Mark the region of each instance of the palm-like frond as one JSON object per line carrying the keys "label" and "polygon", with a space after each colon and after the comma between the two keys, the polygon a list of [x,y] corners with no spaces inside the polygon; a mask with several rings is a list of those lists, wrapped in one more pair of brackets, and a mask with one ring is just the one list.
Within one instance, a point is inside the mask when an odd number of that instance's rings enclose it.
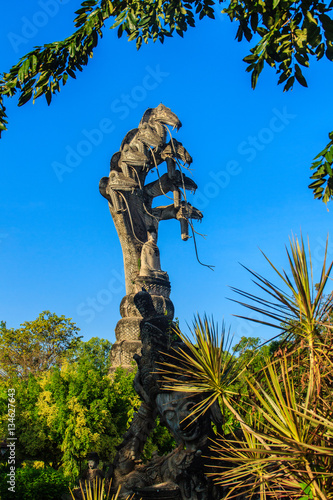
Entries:
{"label": "palm-like frond", "polygon": [[[281,491],[281,487],[278,491],[271,488],[271,484],[269,480],[272,470],[270,458],[273,451],[274,447],[260,431],[260,423],[256,421],[256,417],[253,413],[249,423],[252,429],[256,429],[255,433],[243,426],[243,440],[235,436],[233,439],[222,436],[210,447],[212,454],[212,459],[217,461],[218,465],[214,466],[214,472],[209,472],[208,475],[214,477],[217,484],[228,487],[228,492],[225,498],[230,500],[241,493],[251,499],[254,495],[257,499],[258,492],[261,500],[268,498],[278,498]],[[257,439],[259,434],[261,434],[261,439]]]}
{"label": "palm-like frond", "polygon": [[[105,479],[101,479],[97,477],[91,482],[86,480],[83,487],[81,480],[80,483],[80,493],[83,500],[118,500],[120,492],[121,486],[119,486],[118,490],[114,495],[110,496],[111,482],[109,483],[108,488],[105,483]],[[126,500],[130,500],[134,498],[134,495],[130,496],[126,496]],[[73,500],[75,500],[75,497],[71,489],[70,491]]]}
{"label": "palm-like frond", "polygon": [[308,257],[307,255],[303,239],[299,240],[294,236],[290,240],[290,250],[286,249],[290,270],[290,276],[284,271],[280,272],[264,253],[263,255],[282,282],[285,290],[281,289],[254,271],[249,271],[254,277],[254,283],[271,298],[267,300],[249,293],[233,288],[236,292],[250,300],[250,303],[235,301],[251,310],[258,312],[272,321],[268,321],[247,317],[246,319],[277,328],[282,332],[286,332],[293,338],[293,348],[306,349],[309,362],[307,395],[306,404],[308,408],[313,395],[319,392],[321,387],[323,359],[326,355],[325,366],[332,370],[332,357],[328,360],[327,349],[323,348],[323,330],[327,329],[331,331],[330,318],[333,306],[333,292],[325,298],[324,293],[333,265],[333,261],[327,266],[327,253],[328,239],[326,245],[319,281],[315,286],[313,279],[312,264],[310,245],[308,243]]}
{"label": "palm-like frond", "polygon": [[264,371],[265,377],[260,382],[248,380],[249,386],[255,397],[252,407],[253,416],[247,426],[242,425],[243,438],[226,439],[222,437],[211,447],[215,460],[226,463],[210,474],[215,477],[218,483],[225,485],[234,484],[229,493],[245,488],[248,493],[261,492],[262,498],[270,497],[279,498],[280,493],[296,499],[307,488],[314,499],[326,499],[333,498],[333,457],[332,438],[333,424],[329,419],[332,413],[333,407],[326,417],[304,407],[303,399],[297,396],[292,378],[292,370],[287,365],[287,358],[283,358],[278,363],[270,364]]}
{"label": "palm-like frond", "polygon": [[[314,330],[317,325],[327,323],[333,304],[333,293],[324,300],[324,291],[332,269],[333,261],[327,267],[327,240],[322,268],[319,280],[315,287],[313,279],[310,244],[308,248],[309,257],[307,257],[303,239],[299,242],[296,236],[290,239],[290,251],[286,249],[291,273],[291,277],[284,271],[280,272],[263,252],[264,257],[282,281],[285,291],[259,274],[246,268],[254,277],[254,283],[262,290],[271,297],[270,301],[232,287],[234,291],[255,303],[259,303],[262,307],[239,301],[235,301],[272,319],[272,323],[262,322],[276,328],[281,328],[281,322],[286,323],[293,331],[297,329],[298,335],[306,335]],[[251,320],[253,318],[245,318]],[[260,323],[260,320],[255,320]]]}
{"label": "palm-like frond", "polygon": [[216,324],[205,316],[202,320],[198,315],[194,320],[192,332],[195,342],[191,341],[189,337],[177,330],[177,334],[184,344],[183,348],[176,349],[168,357],[170,361],[163,363],[158,371],[162,376],[164,389],[180,392],[200,394],[204,397],[195,410],[199,414],[207,410],[220,396],[227,398],[232,394],[230,388],[240,376],[244,369],[237,358],[229,353],[232,339],[224,324],[220,334]]}

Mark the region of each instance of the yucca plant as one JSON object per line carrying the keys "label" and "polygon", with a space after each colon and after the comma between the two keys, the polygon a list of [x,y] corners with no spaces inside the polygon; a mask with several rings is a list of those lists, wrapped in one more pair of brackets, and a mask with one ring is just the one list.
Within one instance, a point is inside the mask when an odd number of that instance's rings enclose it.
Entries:
{"label": "yucca plant", "polygon": [[[81,480],[80,483],[80,491],[82,500],[117,500],[119,496],[120,490],[119,486],[117,493],[111,496],[110,497],[111,481],[106,489],[105,479],[101,480],[102,479],[96,477],[92,482],[86,480],[83,487]],[[75,498],[72,490],[70,490],[71,496],[75,500]],[[129,500],[134,497],[128,496],[126,500]]]}
{"label": "yucca plant", "polygon": [[216,464],[213,473],[209,472],[206,474],[215,478],[217,484],[228,488],[228,492],[224,499],[229,499],[239,495],[240,492],[245,495],[250,499],[259,495],[260,499],[265,499],[270,492],[269,486],[266,479],[270,472],[270,468],[267,459],[270,455],[272,448],[271,443],[263,440],[262,435],[259,440],[257,435],[262,433],[260,423],[256,421],[256,416],[251,408],[251,412],[248,421],[250,429],[256,429],[256,435],[247,429],[249,428],[243,426],[242,431],[242,438],[233,434],[226,437],[221,434],[216,441],[210,448],[212,455],[211,459],[215,460]]}
{"label": "yucca plant", "polygon": [[162,376],[164,389],[202,395],[201,401],[193,408],[197,416],[207,411],[218,399],[223,401],[222,409],[227,408],[234,416],[239,417],[230,403],[230,399],[237,394],[232,388],[245,370],[244,366],[235,355],[230,354],[232,339],[223,322],[220,333],[217,324],[206,316],[202,319],[198,316],[194,319],[192,331],[194,342],[178,328],[174,331],[183,342],[185,348],[178,348],[173,355],[167,354],[167,360],[159,367],[159,372]]}
{"label": "yucca plant", "polygon": [[[315,285],[313,279],[310,246],[307,257],[303,240],[292,239],[287,253],[291,274],[279,270],[266,258],[284,285],[285,291],[251,270],[256,284],[268,295],[268,299],[255,296],[234,288],[251,303],[240,302],[245,306],[266,316],[267,320],[253,320],[279,329],[286,336],[277,357],[267,360],[267,367],[257,376],[248,375],[246,382],[249,395],[248,402],[249,407],[237,407],[228,384],[236,380],[238,364],[235,359],[228,368],[225,362],[228,358],[222,351],[222,344],[218,345],[215,330],[209,322],[198,319],[194,330],[196,347],[187,337],[180,335],[187,347],[180,353],[184,365],[168,363],[164,366],[165,388],[175,390],[205,394],[204,402],[193,411],[204,411],[216,400],[231,411],[241,426],[242,436],[222,437],[210,448],[217,465],[212,474],[218,483],[229,486],[228,498],[232,498],[241,492],[247,492],[248,496],[259,495],[261,499],[270,498],[296,498],[304,500],[321,500],[333,498],[333,437],[332,430],[333,400],[332,389],[333,377],[332,332],[331,321],[333,298],[332,294],[325,297],[324,292],[332,269],[333,263],[326,267],[327,245],[319,282]],[[185,371],[187,378],[187,384],[179,382],[174,374],[179,375]]]}
{"label": "yucca plant", "polygon": [[223,459],[228,461],[228,465],[220,466],[218,474],[210,474],[217,476],[219,484],[228,485],[236,482],[236,487],[230,489],[228,496],[241,487],[251,496],[254,492],[260,492],[260,498],[297,498],[301,495],[307,499],[305,492],[308,491],[308,498],[333,499],[333,458],[332,437],[333,423],[327,418],[314,411],[306,410],[303,402],[296,393],[292,378],[292,372],[287,365],[288,358],[284,357],[278,363],[270,364],[264,372],[264,381],[259,382],[247,380],[255,399],[251,405],[250,431],[243,426],[243,439],[226,439],[222,437],[212,448],[215,453],[215,460]]}
{"label": "yucca plant", "polygon": [[264,253],[263,255],[282,282],[285,291],[257,273],[248,269],[254,277],[254,283],[269,296],[270,300],[233,288],[234,291],[250,300],[250,303],[235,301],[246,307],[267,317],[268,321],[252,319],[246,316],[246,319],[276,328],[281,331],[281,324],[284,324],[284,333],[287,333],[286,340],[291,339],[293,350],[298,353],[303,363],[305,353],[308,360],[308,387],[306,399],[308,405],[314,395],[320,393],[322,382],[322,373],[326,377],[333,370],[332,358],[329,354],[332,343],[331,319],[333,302],[333,292],[325,297],[324,292],[332,270],[333,262],[326,266],[328,240],[327,240],[321,273],[318,282],[314,284],[310,246],[308,243],[308,256],[307,256],[303,239],[299,240],[293,236],[290,241],[290,250],[286,249],[290,268],[290,276],[284,271],[280,272],[272,263]]}

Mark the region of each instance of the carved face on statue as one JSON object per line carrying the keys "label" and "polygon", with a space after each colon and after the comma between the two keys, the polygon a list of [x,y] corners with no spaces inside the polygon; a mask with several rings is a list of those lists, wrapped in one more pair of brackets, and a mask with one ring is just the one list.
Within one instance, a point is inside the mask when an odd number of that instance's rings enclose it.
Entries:
{"label": "carved face on statue", "polygon": [[93,469],[98,469],[99,459],[98,453],[94,452],[90,452],[87,456],[88,464],[88,469],[92,470]]}
{"label": "carved face on statue", "polygon": [[97,469],[98,467],[98,462],[97,462],[94,460],[89,460],[88,463],[88,468],[91,469]]}
{"label": "carved face on statue", "polygon": [[188,451],[191,451],[191,448],[197,449],[198,441],[201,441],[205,437],[207,430],[205,425],[202,425],[201,419],[190,416],[196,403],[193,398],[189,398],[186,394],[178,392],[165,392],[158,395],[156,399],[157,406],[163,419],[175,437],[177,441],[185,444]]}

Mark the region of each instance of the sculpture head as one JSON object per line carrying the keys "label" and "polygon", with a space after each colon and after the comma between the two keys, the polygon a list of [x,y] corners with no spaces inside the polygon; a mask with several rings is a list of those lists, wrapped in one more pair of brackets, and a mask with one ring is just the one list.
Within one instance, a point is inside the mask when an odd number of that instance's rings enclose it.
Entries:
{"label": "sculpture head", "polygon": [[153,109],[152,116],[151,114],[150,120],[152,119],[166,125],[169,125],[178,130],[182,125],[179,119],[176,114],[171,111],[171,109],[165,106],[161,103],[157,106],[157,107]]}
{"label": "sculpture head", "polygon": [[110,165],[110,170],[115,170],[121,172],[121,168],[119,167],[119,163],[121,156],[121,152],[119,151],[115,153],[114,153],[112,157],[111,156]]}
{"label": "sculpture head", "polygon": [[138,148],[131,147],[127,144],[125,144],[121,152],[121,162],[125,163],[132,166],[141,167],[145,167],[148,162],[147,156],[142,152],[137,149]]}
{"label": "sculpture head", "polygon": [[98,467],[99,462],[99,458],[98,453],[94,452],[90,453],[89,453],[87,457],[88,461],[88,467],[90,470],[99,468]]}
{"label": "sculpture head", "polygon": [[143,123],[141,126],[140,124],[137,135],[137,140],[139,140],[144,144],[147,146],[151,146],[155,148],[159,147],[163,145],[163,138],[147,123]]}
{"label": "sculpture head", "polygon": [[201,418],[197,418],[191,415],[193,409],[197,402],[194,398],[180,392],[170,392],[172,391],[160,393],[156,398],[156,404],[162,418],[173,434],[178,442],[180,442],[186,445],[186,449],[191,450],[192,447],[196,448],[197,443],[201,441],[207,433],[207,425],[204,424]]}
{"label": "sculpture head", "polygon": [[180,142],[175,139],[173,139],[173,144],[174,150],[173,152],[175,157],[188,164],[191,164],[193,160],[192,158],[181,142]]}
{"label": "sculpture head", "polygon": [[171,109],[165,106],[161,103],[155,108],[148,108],[144,114],[140,123],[141,126],[143,123],[147,123],[152,126],[155,121],[161,124],[168,125],[178,130],[182,125],[179,119],[176,114],[171,111]]}

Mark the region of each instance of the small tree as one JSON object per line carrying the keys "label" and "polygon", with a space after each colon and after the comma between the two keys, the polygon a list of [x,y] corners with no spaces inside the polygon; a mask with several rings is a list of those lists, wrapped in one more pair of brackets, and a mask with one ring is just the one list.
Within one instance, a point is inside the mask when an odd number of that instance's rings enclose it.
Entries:
{"label": "small tree", "polygon": [[40,314],[36,320],[24,322],[18,329],[7,328],[5,321],[0,323],[0,366],[10,377],[16,375],[26,378],[30,374],[38,374],[61,362],[63,356],[66,351],[75,347],[80,338],[77,334],[80,329],[69,319],[64,316],[58,316],[53,312],[45,311]]}

